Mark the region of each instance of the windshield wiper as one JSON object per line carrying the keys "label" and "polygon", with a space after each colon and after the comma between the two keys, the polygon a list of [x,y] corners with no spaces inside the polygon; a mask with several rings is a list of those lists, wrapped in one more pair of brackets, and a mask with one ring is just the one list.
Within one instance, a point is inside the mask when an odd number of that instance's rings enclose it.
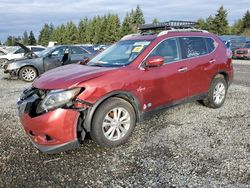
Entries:
{"label": "windshield wiper", "polygon": [[102,64],[96,64],[98,63],[94,64],[89,64],[89,66],[104,67],[106,67]]}

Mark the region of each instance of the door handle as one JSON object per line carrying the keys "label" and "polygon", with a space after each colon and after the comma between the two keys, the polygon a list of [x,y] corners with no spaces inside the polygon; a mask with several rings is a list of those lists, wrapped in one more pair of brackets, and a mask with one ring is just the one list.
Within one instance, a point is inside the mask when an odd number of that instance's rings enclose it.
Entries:
{"label": "door handle", "polygon": [[187,67],[183,67],[179,69],[178,68],[178,72],[185,72],[189,69]]}
{"label": "door handle", "polygon": [[214,59],[212,59],[208,62],[212,64],[216,62],[216,60]]}

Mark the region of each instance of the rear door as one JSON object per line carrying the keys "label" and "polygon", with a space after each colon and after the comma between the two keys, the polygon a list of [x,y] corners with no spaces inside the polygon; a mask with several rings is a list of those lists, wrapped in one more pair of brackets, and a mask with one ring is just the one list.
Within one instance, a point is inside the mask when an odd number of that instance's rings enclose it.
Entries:
{"label": "rear door", "polygon": [[151,52],[149,56],[160,56],[165,59],[165,63],[160,67],[155,67],[149,68],[145,71],[142,71],[140,76],[142,79],[142,85],[139,89],[142,91],[144,100],[144,110],[150,110],[154,108],[160,107],[164,107],[166,105],[174,103],[188,96],[188,80],[186,62],[181,60],[181,56],[177,38],[171,38],[163,41]]}
{"label": "rear door", "polygon": [[194,96],[207,93],[211,81],[211,77],[218,71],[218,64],[217,59],[214,53],[216,43],[212,38],[206,37],[180,37],[179,39],[180,41],[182,53],[183,62],[187,62],[186,63],[188,70],[188,82],[189,88],[188,90],[189,96]]}
{"label": "rear door", "polygon": [[67,46],[62,46],[60,47],[59,47],[53,50],[49,56],[44,58],[44,69],[45,71],[58,67],[62,65],[62,58],[63,58],[66,47]]}

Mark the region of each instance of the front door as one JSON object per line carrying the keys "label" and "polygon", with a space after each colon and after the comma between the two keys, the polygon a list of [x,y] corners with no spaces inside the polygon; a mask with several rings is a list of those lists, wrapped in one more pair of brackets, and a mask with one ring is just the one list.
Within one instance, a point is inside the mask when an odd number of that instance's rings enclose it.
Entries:
{"label": "front door", "polygon": [[50,56],[45,57],[44,60],[44,69],[45,71],[61,66],[62,64],[63,59],[65,50],[67,48],[64,46],[60,46],[62,47],[59,47],[53,50],[49,55]]}
{"label": "front door", "polygon": [[188,96],[188,70],[185,62],[182,62],[179,48],[178,41],[175,37],[170,39],[167,39],[163,41],[153,50],[149,56],[160,56],[165,59],[165,63],[161,67],[157,67],[147,68],[141,71],[141,76],[142,80],[140,88],[141,89],[144,101],[143,107],[143,111],[151,110],[155,108],[162,107],[173,104],[178,101]]}

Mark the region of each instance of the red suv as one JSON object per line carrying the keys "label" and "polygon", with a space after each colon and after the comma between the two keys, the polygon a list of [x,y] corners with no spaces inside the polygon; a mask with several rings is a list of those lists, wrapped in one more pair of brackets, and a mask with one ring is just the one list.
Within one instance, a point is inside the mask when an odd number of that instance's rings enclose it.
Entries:
{"label": "red suv", "polygon": [[185,30],[169,30],[163,31],[158,34],[151,34],[143,33],[126,36],[91,60],[86,65],[74,64],[65,66],[46,72],[34,81],[32,87],[23,92],[18,103],[19,115],[25,131],[38,149],[47,153],[54,153],[74,148],[79,146],[80,141],[84,140],[86,133],[90,133],[91,137],[101,146],[110,147],[117,146],[125,142],[131,134],[136,123],[141,121],[147,117],[171,106],[194,100],[202,100],[205,105],[212,108],[220,108],[225,100],[228,88],[233,78],[233,71],[231,55],[218,37],[205,31],[183,29]]}

